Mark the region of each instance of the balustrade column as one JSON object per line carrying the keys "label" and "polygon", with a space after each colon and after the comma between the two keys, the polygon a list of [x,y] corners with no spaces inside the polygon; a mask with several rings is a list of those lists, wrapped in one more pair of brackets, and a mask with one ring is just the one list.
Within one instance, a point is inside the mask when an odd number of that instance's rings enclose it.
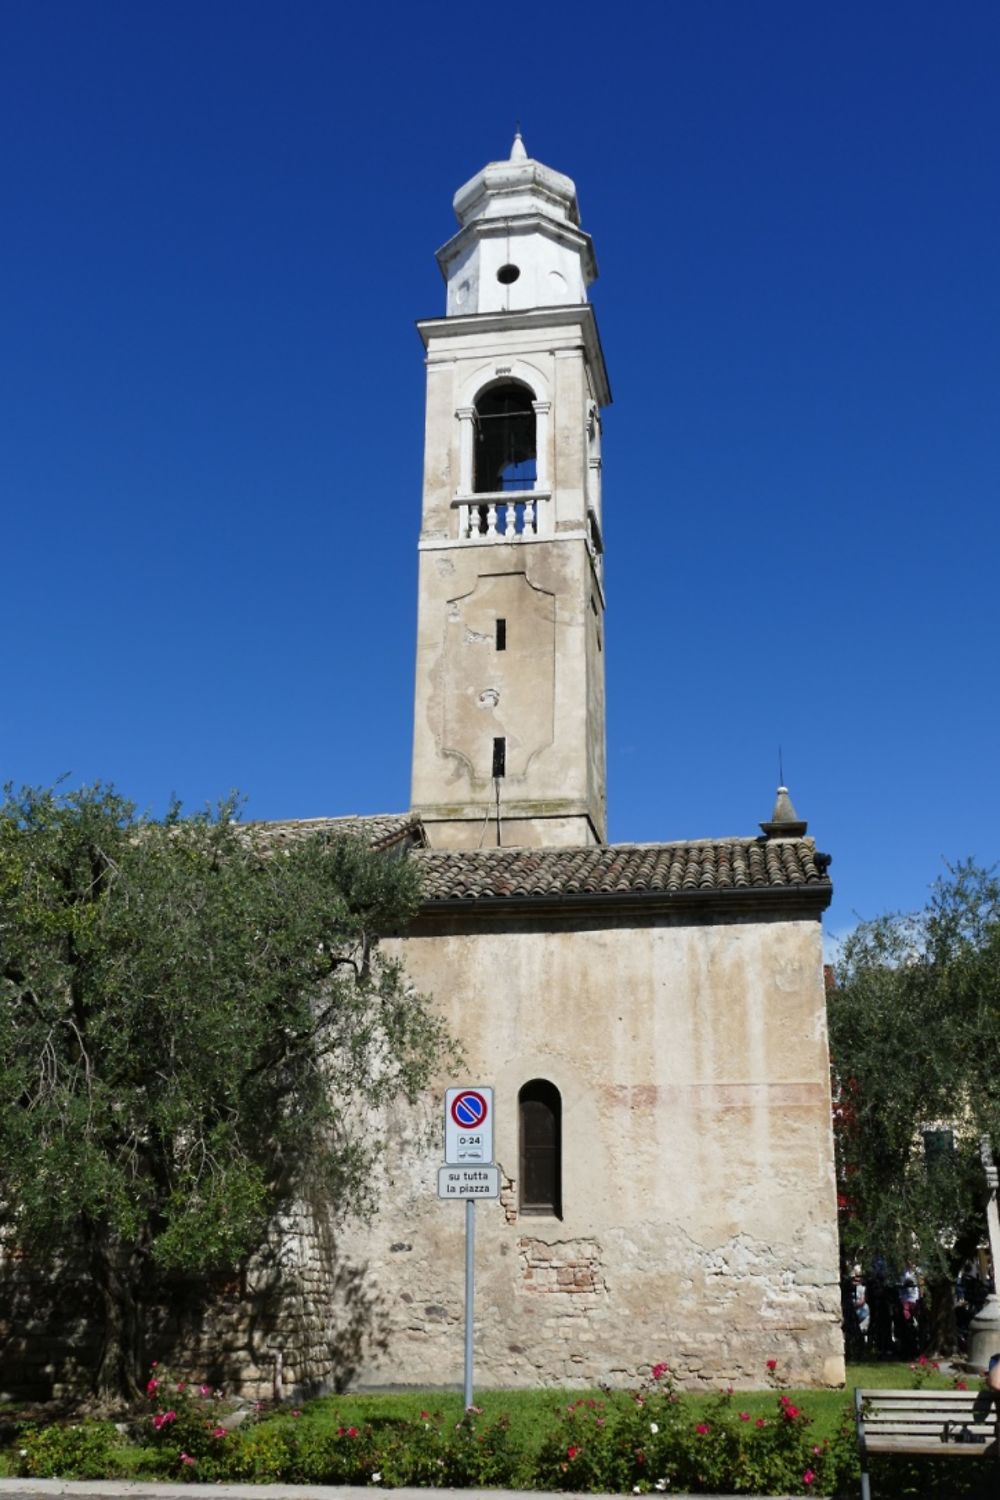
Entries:
{"label": "balustrade column", "polygon": [[458,492],[461,496],[473,493],[473,470],[475,422],[475,406],[457,408],[456,415],[459,421],[459,475]]}
{"label": "balustrade column", "polygon": [[532,406],[535,414],[536,462],[536,481],[535,488],[539,490],[547,490],[550,484],[549,467],[549,437],[551,401],[533,401]]}

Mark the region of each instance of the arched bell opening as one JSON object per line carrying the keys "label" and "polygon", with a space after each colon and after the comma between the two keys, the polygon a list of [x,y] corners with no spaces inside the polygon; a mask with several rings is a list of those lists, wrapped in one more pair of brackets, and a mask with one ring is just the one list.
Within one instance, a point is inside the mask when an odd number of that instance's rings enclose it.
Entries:
{"label": "arched bell opening", "polygon": [[473,489],[476,494],[533,491],[537,478],[537,450],[536,419],[532,391],[515,381],[490,386],[475,401],[475,444]]}

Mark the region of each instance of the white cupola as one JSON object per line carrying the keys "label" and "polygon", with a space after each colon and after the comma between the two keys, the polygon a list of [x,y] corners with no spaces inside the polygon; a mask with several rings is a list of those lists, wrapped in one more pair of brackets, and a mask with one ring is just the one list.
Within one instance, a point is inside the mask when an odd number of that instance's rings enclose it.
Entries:
{"label": "white cupola", "polygon": [[575,184],[570,178],[528,157],[518,131],[508,160],[489,163],[454,194],[454,207],[461,229],[436,255],[447,286],[447,316],[460,316],[585,303],[588,288],[598,274],[590,237],[580,230]]}

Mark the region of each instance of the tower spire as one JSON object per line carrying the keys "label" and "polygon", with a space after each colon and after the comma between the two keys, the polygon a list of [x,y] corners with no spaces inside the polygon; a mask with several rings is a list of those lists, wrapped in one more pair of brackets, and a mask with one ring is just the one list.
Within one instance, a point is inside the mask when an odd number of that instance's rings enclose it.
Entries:
{"label": "tower spire", "polygon": [[513,143],[511,148],[509,160],[514,161],[522,161],[527,159],[527,153],[522,138],[519,121],[518,122]]}
{"label": "tower spire", "polygon": [[778,785],[776,799],[770,822],[763,822],[759,825],[767,838],[799,838],[805,835],[807,828],[807,821],[799,819],[786,786]]}

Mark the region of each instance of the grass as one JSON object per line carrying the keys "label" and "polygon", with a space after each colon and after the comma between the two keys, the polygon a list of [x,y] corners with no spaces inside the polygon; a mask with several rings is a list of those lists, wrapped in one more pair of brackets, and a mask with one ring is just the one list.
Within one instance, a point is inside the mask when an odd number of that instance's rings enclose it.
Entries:
{"label": "grass", "polygon": [[[303,1405],[303,1419],[324,1429],[347,1425],[385,1427],[419,1419],[422,1410],[456,1423],[462,1416],[462,1396],[458,1393],[425,1393],[401,1392],[381,1394],[350,1394],[322,1397]],[[506,1414],[511,1420],[512,1435],[530,1452],[537,1449],[555,1411],[579,1399],[593,1398],[613,1404],[631,1399],[625,1391],[607,1395],[599,1390],[549,1388],[529,1390],[492,1390],[478,1393],[475,1400],[489,1420]],[[835,1436],[847,1415],[853,1420],[853,1393],[854,1387],[909,1388],[915,1383],[908,1363],[866,1363],[848,1365],[846,1389],[791,1389],[783,1392],[812,1417],[817,1440]],[[736,1402],[753,1417],[773,1415],[779,1393],[777,1388],[737,1393]],[[697,1420],[714,1396],[684,1393],[683,1400],[690,1405],[693,1419]],[[951,1388],[951,1378],[931,1370],[922,1382],[930,1388]]]}

